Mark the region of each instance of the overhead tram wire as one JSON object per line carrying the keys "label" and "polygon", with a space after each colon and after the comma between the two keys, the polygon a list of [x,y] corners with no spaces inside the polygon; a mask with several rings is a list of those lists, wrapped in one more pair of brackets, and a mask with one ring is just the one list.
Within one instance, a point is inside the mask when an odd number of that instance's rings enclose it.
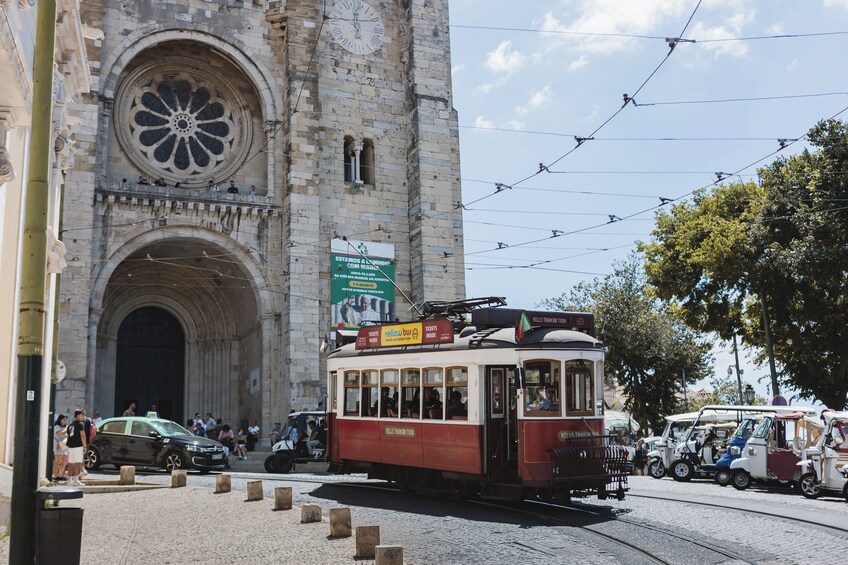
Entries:
{"label": "overhead tram wire", "polygon": [[[604,142],[629,142],[633,141],[646,142],[738,142],[765,141],[774,141],[778,136],[772,137],[607,137],[596,137],[591,141]],[[486,127],[466,125],[459,125],[459,128],[512,133],[573,138],[575,135],[565,133],[505,128]],[[653,104],[635,104],[640,107],[652,105]]]}
{"label": "overhead tram wire", "polygon": [[[633,218],[658,209],[667,204],[680,201],[692,195],[696,192],[715,186],[731,177],[740,176],[741,172],[762,162],[778,154],[788,147],[807,138],[808,131],[793,140],[780,147],[776,150],[730,173],[715,173],[717,178],[710,183],[694,189],[667,202],[644,209],[621,217],[610,214],[610,221],[585,227],[570,231],[552,230],[552,234],[549,236],[515,244],[501,246],[491,249],[467,253],[464,256],[477,255],[512,248],[521,247],[564,236],[587,232],[588,230],[597,229],[611,224],[633,219]],[[848,105],[826,119],[831,120],[837,118],[848,110]],[[518,268],[516,265],[509,268]]]}
{"label": "overhead tram wire", "polygon": [[[565,30],[550,30],[534,28],[524,28],[500,26],[491,26],[456,24],[451,24],[449,28],[483,31],[503,31],[523,33],[535,33],[557,35],[568,35],[582,37],[608,37],[627,38],[664,41],[668,39],[669,35],[653,35],[605,32],[589,32]],[[770,40],[793,39],[839,36],[848,35],[848,31],[830,31],[828,32],[818,32],[783,34],[777,34],[757,36],[725,37],[721,38],[703,39],[694,38],[686,41],[697,45],[710,43]]]}
{"label": "overhead tram wire", "polygon": [[458,203],[457,208],[464,208],[502,192],[506,189],[510,189],[527,181],[546,171],[576,151],[587,141],[592,140],[594,136],[620,114],[633,98],[637,96],[663,66],[674,51],[676,46],[681,42],[690,42],[683,37],[699,8],[703,0],[699,0],[680,33],[675,38],[665,38],[670,48],[659,63],[644,80],[632,95],[625,94],[623,104],[588,135],[575,137],[576,145],[558,158],[548,164],[540,163],[539,170],[514,183],[508,184],[497,183],[495,192],[466,203]]}

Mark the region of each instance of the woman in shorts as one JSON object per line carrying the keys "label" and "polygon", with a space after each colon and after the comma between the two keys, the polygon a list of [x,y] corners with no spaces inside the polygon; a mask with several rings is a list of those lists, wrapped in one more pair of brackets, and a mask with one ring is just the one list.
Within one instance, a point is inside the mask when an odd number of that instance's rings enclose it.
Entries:
{"label": "woman in shorts", "polygon": [[54,460],[52,473],[53,481],[65,480],[65,469],[68,462],[68,456],[69,452],[65,441],[67,437],[67,416],[60,414],[54,422],[53,433],[53,448]]}

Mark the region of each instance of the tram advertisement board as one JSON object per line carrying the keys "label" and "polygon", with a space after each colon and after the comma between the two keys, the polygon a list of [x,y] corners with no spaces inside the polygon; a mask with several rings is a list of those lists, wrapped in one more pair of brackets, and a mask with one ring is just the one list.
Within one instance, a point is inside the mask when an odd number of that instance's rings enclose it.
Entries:
{"label": "tram advertisement board", "polygon": [[454,339],[453,327],[450,320],[442,319],[411,323],[364,327],[359,330],[356,342],[356,349],[429,344],[452,343]]}
{"label": "tram advertisement board", "polygon": [[336,239],[331,239],[331,328],[357,329],[365,322],[382,322],[395,320],[395,288],[393,284],[395,278],[394,245],[383,243]]}

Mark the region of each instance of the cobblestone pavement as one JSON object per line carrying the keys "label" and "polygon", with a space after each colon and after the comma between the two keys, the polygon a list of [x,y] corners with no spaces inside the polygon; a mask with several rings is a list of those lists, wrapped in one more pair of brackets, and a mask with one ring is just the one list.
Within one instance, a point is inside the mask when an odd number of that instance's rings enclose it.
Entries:
{"label": "cobblestone pavement", "polygon": [[[82,563],[88,565],[120,563],[203,563],[220,562],[260,564],[284,561],[298,563],[354,563],[354,539],[327,540],[328,523],[299,525],[300,511],[271,512],[274,486],[292,486],[295,506],[310,503],[321,505],[326,518],[329,508],[345,506],[352,508],[353,525],[380,525],[382,542],[403,545],[407,563],[465,564],[470,563],[646,563],[645,558],[598,536],[595,532],[636,543],[668,563],[730,564],[725,557],[654,530],[640,530],[641,523],[727,548],[761,565],[796,563],[836,563],[845,559],[848,538],[830,530],[747,512],[632,496],[621,502],[586,499],[582,503],[604,511],[611,510],[628,522],[594,519],[577,526],[562,525],[535,515],[470,502],[402,493],[389,489],[360,488],[344,483],[366,482],[363,476],[335,476],[298,473],[283,476],[233,473],[233,494],[213,495],[214,476],[189,475],[189,488],[86,496],[79,504],[86,509]],[[734,501],[760,502],[779,511],[810,510],[848,518],[848,504],[838,498],[807,500],[799,495],[725,489],[710,483],[684,483],[640,477],[631,477],[632,494],[673,496],[699,495],[732,508]],[[266,501],[244,503],[247,480],[263,479]],[[170,478],[162,473],[140,476],[139,480],[167,483]],[[0,564],[8,560],[8,541],[0,543]],[[576,515],[563,510],[562,517]]]}

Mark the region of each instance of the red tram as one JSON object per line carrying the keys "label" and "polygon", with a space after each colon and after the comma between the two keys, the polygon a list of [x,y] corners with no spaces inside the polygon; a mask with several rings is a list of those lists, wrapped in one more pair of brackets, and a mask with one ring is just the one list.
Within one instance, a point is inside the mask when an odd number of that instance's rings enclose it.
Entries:
{"label": "red tram", "polygon": [[594,323],[591,313],[527,312],[502,308],[473,308],[487,299],[438,304],[439,310],[453,315],[465,308],[471,313],[471,326],[454,333],[457,323],[448,318],[425,319],[419,322],[362,327],[355,343],[343,346],[328,355],[328,432],[330,469],[338,473],[361,472],[408,487],[508,499],[533,497],[563,498],[591,494],[624,498],[626,451],[609,443],[604,434],[603,399],[603,345],[593,337]]}

